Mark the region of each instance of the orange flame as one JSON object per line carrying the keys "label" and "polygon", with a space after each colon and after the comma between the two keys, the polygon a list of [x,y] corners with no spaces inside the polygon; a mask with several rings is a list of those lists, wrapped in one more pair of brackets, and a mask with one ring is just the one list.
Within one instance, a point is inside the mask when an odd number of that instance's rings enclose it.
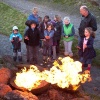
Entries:
{"label": "orange flame", "polygon": [[27,72],[25,67],[24,69],[23,69],[21,73],[17,73],[15,82],[17,86],[27,88],[25,89],[31,90],[35,87],[36,87],[41,84],[39,83],[43,80],[44,80],[52,84],[57,84],[57,86],[59,86],[61,88],[70,88],[68,87],[73,86],[73,90],[77,90],[77,87],[78,89],[80,83],[84,83],[89,79],[90,75],[89,73],[82,73],[82,65],[79,61],[75,61],[69,57],[64,57],[66,58],[59,58],[59,60],[61,64],[60,65],[58,61],[56,61],[54,62],[54,66],[49,70],[51,71],[46,70],[42,72],[39,71],[36,66],[31,66],[29,70]]}
{"label": "orange flame", "polygon": [[15,81],[14,81],[17,86],[19,87],[23,87],[29,90],[30,92],[34,87],[38,87],[36,86],[40,85],[41,81],[41,74],[39,70],[38,71],[37,67],[32,65],[32,67],[31,65],[29,70],[26,70],[26,68],[22,69],[22,72],[18,73],[16,73],[16,77]]}

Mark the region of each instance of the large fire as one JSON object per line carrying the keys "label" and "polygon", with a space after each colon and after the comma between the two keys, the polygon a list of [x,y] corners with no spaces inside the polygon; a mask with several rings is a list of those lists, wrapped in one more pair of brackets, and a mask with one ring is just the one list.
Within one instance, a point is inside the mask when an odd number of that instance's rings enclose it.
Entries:
{"label": "large fire", "polygon": [[20,87],[23,87],[29,90],[29,91],[33,89],[33,88],[38,86],[39,84],[40,86],[41,81],[44,80],[52,84],[55,84],[61,88],[69,88],[70,86],[74,87],[71,89],[76,90],[77,90],[77,87],[78,89],[80,83],[84,83],[89,79],[90,75],[89,73],[82,73],[82,65],[79,61],[75,61],[69,57],[64,57],[66,58],[59,58],[56,62],[55,60],[54,65],[50,70],[46,70],[42,72],[39,71],[36,66],[31,66],[29,70],[26,70],[26,68],[23,69],[21,73],[17,73],[16,75],[15,84]]}
{"label": "large fire", "polygon": [[22,69],[22,71],[18,73],[16,73],[16,77],[15,81],[14,81],[17,86],[19,87],[23,87],[29,90],[30,92],[33,88],[34,90],[34,87],[38,87],[39,84],[40,86],[41,80],[41,74],[39,70],[38,71],[37,67],[32,65],[31,67],[30,65],[30,69],[27,70],[26,68]]}

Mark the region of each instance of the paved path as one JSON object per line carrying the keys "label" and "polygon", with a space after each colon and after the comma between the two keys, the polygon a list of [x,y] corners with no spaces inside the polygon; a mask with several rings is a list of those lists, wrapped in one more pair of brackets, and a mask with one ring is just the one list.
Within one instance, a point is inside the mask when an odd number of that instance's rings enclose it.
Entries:
{"label": "paved path", "polygon": [[[42,16],[46,15],[50,15],[51,17],[55,14],[58,14],[62,16],[62,18],[67,15],[69,14],[53,10],[52,8],[48,8],[48,7],[32,3],[30,1],[26,0],[0,0],[1,1],[2,1],[11,6],[24,13],[28,14],[30,13],[32,8],[34,7],[38,7],[39,9],[39,14]],[[100,68],[92,67],[91,71],[91,75],[93,80],[89,83],[84,84],[83,87],[84,88],[86,92],[99,95],[100,97]],[[8,36],[0,35],[0,53],[1,57],[3,55],[12,55],[12,51],[11,44],[9,41],[9,37]],[[71,19],[72,23],[74,23],[76,30],[76,32],[79,25],[80,19],[80,18],[75,16],[71,16],[69,15]],[[99,26],[98,29],[97,33],[98,33],[96,38],[95,41],[95,47],[100,48],[100,26],[98,25]],[[22,43],[22,50],[24,56],[26,51],[24,43]],[[93,91],[97,89],[93,89],[95,88],[99,89],[97,91]]]}

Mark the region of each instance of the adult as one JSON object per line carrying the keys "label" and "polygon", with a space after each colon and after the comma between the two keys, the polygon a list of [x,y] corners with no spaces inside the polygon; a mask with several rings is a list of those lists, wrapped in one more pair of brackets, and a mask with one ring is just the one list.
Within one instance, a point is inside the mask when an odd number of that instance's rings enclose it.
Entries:
{"label": "adult", "polygon": [[32,20],[36,22],[38,25],[39,20],[38,22],[38,16],[39,18],[38,13],[38,8],[36,7],[35,6],[32,10],[32,14],[29,15],[27,19],[28,20]]}
{"label": "adult", "polygon": [[54,18],[55,26],[54,24],[55,35],[54,33],[54,38],[57,42],[56,49],[56,53],[59,54],[59,46],[62,32],[62,29],[63,23],[60,16],[59,15],[55,15]]}
{"label": "adult", "polygon": [[95,16],[91,13],[90,12],[87,7],[88,6],[81,6],[80,9],[80,13],[82,16],[79,28],[79,35],[82,39],[84,36],[84,32],[86,27],[91,27],[93,31],[96,31],[97,29],[97,24]]}
{"label": "adult", "polygon": [[63,38],[65,50],[64,54],[65,56],[69,56],[72,57],[73,55],[72,49],[72,45],[74,37],[75,31],[74,26],[71,22],[70,24],[70,18],[68,17],[64,17],[63,24],[64,22],[63,29]]}

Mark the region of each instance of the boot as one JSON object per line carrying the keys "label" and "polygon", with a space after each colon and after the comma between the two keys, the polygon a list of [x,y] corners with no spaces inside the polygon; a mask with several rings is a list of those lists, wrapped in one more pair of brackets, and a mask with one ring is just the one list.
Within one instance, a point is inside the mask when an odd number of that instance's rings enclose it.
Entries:
{"label": "boot", "polygon": [[12,58],[14,59],[13,60],[16,62],[17,58],[16,56]]}
{"label": "boot", "polygon": [[19,63],[20,62],[22,62],[22,56],[18,56]]}

